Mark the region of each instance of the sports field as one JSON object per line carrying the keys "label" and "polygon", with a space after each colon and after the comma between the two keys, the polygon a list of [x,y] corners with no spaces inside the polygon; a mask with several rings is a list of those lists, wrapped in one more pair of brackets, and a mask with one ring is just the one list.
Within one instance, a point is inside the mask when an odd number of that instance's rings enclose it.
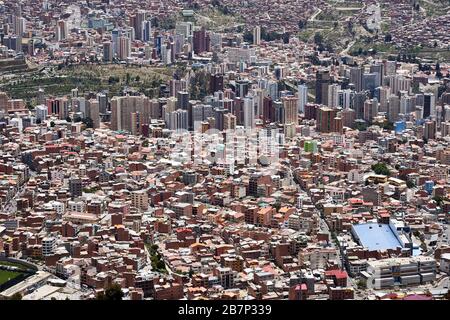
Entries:
{"label": "sports field", "polygon": [[22,273],[13,271],[0,270],[0,285],[1,285],[14,278],[20,275]]}

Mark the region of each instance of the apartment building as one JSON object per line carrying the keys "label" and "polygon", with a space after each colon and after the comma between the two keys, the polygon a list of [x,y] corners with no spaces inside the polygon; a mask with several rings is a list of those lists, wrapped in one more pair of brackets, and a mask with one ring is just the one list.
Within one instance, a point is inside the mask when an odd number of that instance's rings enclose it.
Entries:
{"label": "apartment building", "polygon": [[367,265],[367,270],[360,273],[365,279],[366,277],[367,288],[376,289],[382,289],[397,286],[420,285],[431,281],[435,279],[436,267],[436,262],[433,258],[425,256],[416,256],[418,257],[398,258],[391,258],[374,261],[369,261]]}

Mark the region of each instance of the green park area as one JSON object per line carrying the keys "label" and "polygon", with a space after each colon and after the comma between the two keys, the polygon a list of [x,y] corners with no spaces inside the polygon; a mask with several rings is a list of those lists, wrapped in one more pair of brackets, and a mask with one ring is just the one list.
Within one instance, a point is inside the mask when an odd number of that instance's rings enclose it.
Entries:
{"label": "green park area", "polygon": [[104,65],[87,64],[83,65],[70,65],[51,68],[46,68],[37,72],[26,73],[4,80],[0,85],[0,90],[7,92],[10,97],[17,99],[23,99],[29,102],[33,101],[36,97],[39,88],[42,88],[47,95],[60,96],[70,94],[72,89],[78,88],[80,92],[98,92],[104,90],[108,90],[111,96],[118,95],[125,86],[129,88],[143,93],[151,97],[156,96],[160,85],[172,77],[174,71],[170,68],[150,66],[141,66],[114,64]]}

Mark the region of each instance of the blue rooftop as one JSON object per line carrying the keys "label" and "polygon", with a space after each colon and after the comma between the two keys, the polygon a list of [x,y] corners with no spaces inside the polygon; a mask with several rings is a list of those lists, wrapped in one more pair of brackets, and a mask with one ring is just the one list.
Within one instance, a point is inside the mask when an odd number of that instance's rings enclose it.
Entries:
{"label": "blue rooftop", "polygon": [[359,242],[362,246],[367,248],[371,251],[394,249],[398,247],[402,247],[394,232],[393,232],[388,224],[370,223],[363,224],[356,224],[352,226],[354,234],[355,234]]}

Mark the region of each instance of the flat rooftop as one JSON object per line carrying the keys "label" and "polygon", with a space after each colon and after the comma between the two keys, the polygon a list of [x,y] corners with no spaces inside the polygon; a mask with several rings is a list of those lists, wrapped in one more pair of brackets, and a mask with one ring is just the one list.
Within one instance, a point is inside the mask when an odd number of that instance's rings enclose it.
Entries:
{"label": "flat rooftop", "polygon": [[391,249],[395,249],[402,246],[394,233],[391,229],[388,224],[370,223],[365,223],[363,224],[356,224],[352,226],[353,230],[357,237],[358,242],[364,247],[368,248],[370,251],[374,251]]}

